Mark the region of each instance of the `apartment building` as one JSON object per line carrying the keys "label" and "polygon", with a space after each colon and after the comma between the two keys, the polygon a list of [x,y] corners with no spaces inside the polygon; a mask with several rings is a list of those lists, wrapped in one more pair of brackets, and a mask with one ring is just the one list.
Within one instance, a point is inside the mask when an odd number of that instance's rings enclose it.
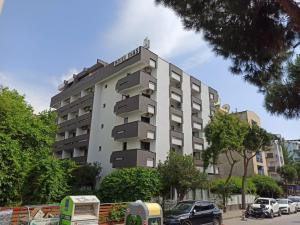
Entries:
{"label": "apartment building", "polygon": [[284,143],[285,147],[286,147],[290,158],[294,161],[300,161],[300,139],[298,140],[286,140]]}
{"label": "apartment building", "polygon": [[[264,152],[260,152],[256,154],[256,157],[252,158],[248,166],[248,176],[259,174],[260,175],[268,175],[268,170],[266,158],[266,153]],[[259,116],[255,113],[251,111],[245,110],[247,111],[237,112],[232,114],[236,116],[241,120],[244,121],[250,124],[255,124],[259,126],[261,125]],[[221,155],[219,159],[218,165],[220,168],[220,176],[225,177],[227,176],[229,171],[230,171],[230,166],[225,156],[226,155]],[[243,159],[239,154],[235,153],[233,155],[236,160],[238,161],[235,166],[232,173],[233,176],[242,176],[244,171],[240,168],[243,168]]]}
{"label": "apartment building", "polygon": [[281,144],[282,143],[282,139],[280,135],[276,135],[278,139],[274,139],[270,148],[270,151],[265,152],[268,169],[268,174],[274,179],[279,181],[281,179],[278,173],[277,172],[278,168],[282,167],[284,164],[283,152]]}
{"label": "apartment building", "polygon": [[[58,122],[59,128],[53,150],[55,156],[62,159],[70,158],[79,163],[92,162],[100,162],[103,168],[104,175],[114,168],[119,168],[140,166],[147,167],[155,167],[159,161],[164,161],[171,150],[184,154],[193,154],[197,167],[202,168],[201,153],[207,146],[203,133],[203,129],[210,120],[210,116],[214,113],[219,102],[218,91],[204,84],[199,80],[189,75],[176,66],[164,60],[154,53],[143,47],[139,47],[109,64],[99,60],[91,67],[84,70],[59,86],[59,93],[52,97],[50,106],[58,111]],[[211,167],[210,172],[214,171]]]}

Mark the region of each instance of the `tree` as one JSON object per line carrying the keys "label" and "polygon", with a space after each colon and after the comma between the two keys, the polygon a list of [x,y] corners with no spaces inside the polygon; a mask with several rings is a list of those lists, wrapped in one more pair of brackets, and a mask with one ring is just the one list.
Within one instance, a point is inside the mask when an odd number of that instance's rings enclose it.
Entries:
{"label": "tree", "polygon": [[23,188],[23,203],[28,204],[42,204],[49,203],[60,202],[63,197],[70,193],[71,188],[69,185],[72,171],[75,167],[75,163],[71,161],[58,160],[51,156],[46,156],[34,165],[29,172],[24,183]]}
{"label": "tree", "polygon": [[249,162],[260,152],[269,150],[270,144],[271,146],[272,135],[270,134],[265,130],[254,124],[252,126],[248,126],[248,130],[243,142],[243,149],[238,153],[242,156],[243,160],[243,164],[244,168],[243,167],[242,186],[242,208],[245,209],[246,205],[245,199],[248,170]]}
{"label": "tree", "polygon": [[282,151],[284,162],[284,164],[292,164],[292,157],[290,157],[288,151],[287,147],[283,144],[281,145]]}
{"label": "tree", "polygon": [[114,171],[105,177],[102,181],[100,185],[99,196],[102,202],[127,202],[139,200],[148,201],[152,198],[158,195],[160,188],[160,181],[158,172],[154,169],[142,168],[127,168]]}
{"label": "tree", "polygon": [[[241,194],[242,188],[242,179],[239,177],[231,177],[229,181],[226,184],[226,180],[221,178],[222,179],[216,179],[211,182],[210,187],[210,191],[213,193],[218,195],[218,197],[222,199],[222,207],[225,213],[226,211],[226,204],[229,197],[233,194]],[[246,193],[253,194],[257,193],[256,192],[256,188],[254,184],[251,180],[248,180],[247,184]]]}
{"label": "tree", "polygon": [[25,202],[32,204],[29,200],[31,199],[35,202],[41,203],[45,203],[50,201],[59,200],[59,196],[63,195],[69,188],[65,182],[69,182],[71,167],[72,162],[55,159],[50,153],[55,136],[56,126],[56,113],[52,111],[45,111],[38,114],[34,114],[32,107],[26,102],[24,96],[20,95],[17,91],[9,89],[5,87],[0,87],[0,181],[0,205],[6,205],[21,204]]}
{"label": "tree", "polygon": [[257,194],[262,197],[266,197],[277,198],[281,196],[283,192],[279,185],[276,182],[276,181],[271,178],[271,177],[259,175],[256,175],[248,179],[251,180],[255,185]]}
{"label": "tree", "polygon": [[280,176],[284,181],[284,182],[286,185],[290,183],[294,183],[295,180],[296,182],[297,176],[297,172],[296,168],[293,165],[287,164],[279,168],[278,169],[277,171]]}
{"label": "tree", "polygon": [[160,175],[163,190],[170,190],[171,188],[175,188],[177,192],[177,196],[179,200],[183,200],[184,196],[191,190],[194,190],[198,188],[202,188],[206,186],[207,182],[207,178],[206,174],[200,172],[195,166],[193,157],[190,155],[185,155],[179,154],[173,151],[170,151],[168,156],[164,163],[160,162],[158,166],[158,171]]}
{"label": "tree", "polygon": [[205,168],[210,164],[217,164],[219,156],[222,154],[224,154],[230,167],[229,173],[225,182],[225,186],[228,183],[232,175],[233,170],[238,160],[234,155],[236,151],[241,151],[243,144],[244,139],[246,134],[248,125],[246,123],[242,122],[236,117],[230,114],[217,113],[212,119],[210,123],[205,127],[205,135],[209,145],[211,145],[203,153],[204,166]]}
{"label": "tree", "polygon": [[72,172],[72,178],[71,182],[72,190],[73,193],[79,193],[82,191],[89,191],[92,193],[96,190],[96,186],[98,179],[99,181],[101,171],[102,169],[99,163],[95,163],[91,164],[87,164],[79,166],[75,169]]}
{"label": "tree", "polygon": [[178,0],[156,0],[156,2],[164,5],[174,10],[182,20],[185,28],[190,29],[203,34],[205,40],[207,40],[216,54],[232,61],[231,72],[243,76],[245,80],[257,86],[262,93],[265,94],[265,106],[268,111],[274,114],[281,114],[288,118],[295,118],[300,117],[300,79],[299,73],[300,57],[295,50],[300,44],[300,9],[299,4],[291,0],[272,0],[268,1],[258,0],[257,1],[251,0],[238,1],[226,0],[221,1],[215,0],[208,1],[204,0],[195,1],[191,0],[184,1]]}

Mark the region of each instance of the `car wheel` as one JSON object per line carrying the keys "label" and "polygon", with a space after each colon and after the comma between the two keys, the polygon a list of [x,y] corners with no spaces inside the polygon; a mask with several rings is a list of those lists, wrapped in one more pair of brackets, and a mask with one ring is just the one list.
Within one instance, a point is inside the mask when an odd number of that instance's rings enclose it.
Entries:
{"label": "car wheel", "polygon": [[220,221],[218,219],[214,219],[213,221],[213,225],[221,225]]}
{"label": "car wheel", "polygon": [[190,220],[186,220],[181,223],[183,225],[192,225],[191,221]]}
{"label": "car wheel", "polygon": [[272,209],[270,212],[270,218],[274,219],[272,218],[274,218],[274,213]]}

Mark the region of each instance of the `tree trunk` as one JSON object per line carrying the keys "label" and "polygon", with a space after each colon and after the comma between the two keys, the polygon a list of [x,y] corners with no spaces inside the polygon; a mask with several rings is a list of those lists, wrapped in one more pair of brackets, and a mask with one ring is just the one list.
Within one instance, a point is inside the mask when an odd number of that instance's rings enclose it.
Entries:
{"label": "tree trunk", "polygon": [[300,35],[300,9],[295,1],[291,0],[276,0],[280,5],[285,12],[290,18],[296,32],[297,31]]}
{"label": "tree trunk", "polygon": [[233,170],[235,163],[235,162],[231,164],[230,165],[230,169],[227,179],[226,178],[225,184],[227,184],[232,176]]}
{"label": "tree trunk", "polygon": [[246,152],[244,155],[244,171],[242,179],[242,194],[241,192],[242,196],[242,209],[246,210],[246,201],[245,197],[246,193],[247,177],[248,168],[249,160],[246,156]]}

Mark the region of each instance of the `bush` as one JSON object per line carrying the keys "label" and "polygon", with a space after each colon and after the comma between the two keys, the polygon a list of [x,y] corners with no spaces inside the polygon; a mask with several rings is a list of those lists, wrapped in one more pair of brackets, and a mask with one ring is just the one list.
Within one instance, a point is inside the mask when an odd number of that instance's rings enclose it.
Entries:
{"label": "bush", "polygon": [[[230,194],[241,194],[242,188],[242,178],[238,177],[231,177],[231,178],[227,185],[227,190],[229,193]],[[225,179],[215,179],[217,180],[213,180],[211,184],[211,192],[217,194],[225,185]],[[255,194],[256,192],[256,188],[252,180],[248,179],[247,182],[246,193],[251,194]]]}
{"label": "bush", "polygon": [[127,206],[126,204],[122,205],[114,205],[110,211],[109,212],[108,217],[108,221],[109,223],[116,222],[120,222],[125,220],[125,214]]}
{"label": "bush", "polygon": [[111,173],[104,178],[100,185],[100,190],[98,195],[102,202],[126,202],[138,200],[148,201],[152,198],[158,195],[160,188],[160,180],[158,172],[154,169],[140,168],[126,168],[124,169],[116,170]]}
{"label": "bush", "polygon": [[283,190],[282,189],[276,182],[276,181],[271,178],[271,177],[259,175],[257,175],[252,177],[248,180],[251,180],[254,184],[256,188],[256,192],[259,196],[264,197],[270,197],[275,198],[279,197],[283,194]]}

